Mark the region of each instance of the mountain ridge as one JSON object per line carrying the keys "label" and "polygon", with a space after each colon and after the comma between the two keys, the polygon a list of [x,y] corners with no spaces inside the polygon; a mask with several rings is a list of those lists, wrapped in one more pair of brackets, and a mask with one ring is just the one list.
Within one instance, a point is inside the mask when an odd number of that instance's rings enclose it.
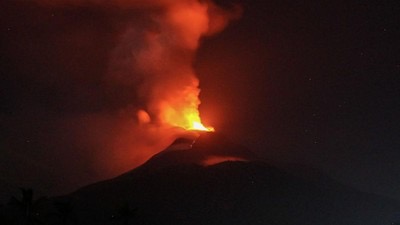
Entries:
{"label": "mountain ridge", "polygon": [[[139,167],[110,180],[88,186],[68,195],[77,201],[79,205],[87,205],[79,211],[87,211],[81,218],[91,218],[91,215],[105,215],[125,202],[132,206],[137,208],[137,213],[133,220],[140,224],[275,224],[296,224],[378,225],[394,223],[393,215],[400,211],[400,205],[397,201],[376,195],[365,193],[336,181],[319,171],[310,172],[304,172],[293,173],[293,168],[285,169],[279,168],[261,160],[257,160],[254,154],[245,148],[228,141],[221,135],[208,134],[198,138],[190,149],[169,150],[161,152]],[[233,156],[244,159],[237,161],[226,161],[210,165],[205,165],[201,163],[204,157],[215,156]],[[108,216],[86,220],[85,224],[101,224]]]}
{"label": "mountain ridge", "polygon": [[[397,216],[400,211],[400,202],[377,195],[365,193],[336,181],[318,170],[304,168],[279,168],[265,161],[258,159],[250,150],[229,141],[220,134],[202,134],[194,140],[177,142],[180,148],[176,148],[175,143],[140,166],[117,177],[83,187],[70,194],[51,198],[41,209],[47,212],[57,212],[57,202],[69,203],[71,212],[77,219],[75,224],[90,225],[115,224],[170,225],[168,224],[197,225],[209,224],[262,225],[383,225],[398,222]],[[212,164],[204,164],[204,158],[215,156],[222,157],[223,161]],[[53,218],[42,224],[62,224],[59,219]],[[228,160],[233,157],[241,160]]]}

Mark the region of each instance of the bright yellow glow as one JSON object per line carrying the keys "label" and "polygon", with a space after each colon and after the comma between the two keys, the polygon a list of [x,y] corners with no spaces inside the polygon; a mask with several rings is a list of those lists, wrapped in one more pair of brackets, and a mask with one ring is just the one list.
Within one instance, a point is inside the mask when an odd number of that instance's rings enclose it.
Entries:
{"label": "bright yellow glow", "polygon": [[166,121],[173,126],[181,127],[187,130],[196,130],[200,131],[213,132],[215,131],[213,127],[204,126],[201,121],[198,110],[195,108],[193,109],[189,109],[183,110],[182,109],[183,113],[175,113],[174,109],[170,111],[174,112],[174,113],[167,113],[165,114],[170,116],[166,117]]}
{"label": "bright yellow glow", "polygon": [[200,131],[213,132],[214,128],[203,125],[201,120],[200,115],[198,108],[200,102],[198,98],[199,90],[196,86],[196,88],[188,88],[183,90],[182,93],[178,94],[176,98],[172,98],[167,102],[165,102],[159,106],[160,110],[160,118],[162,122],[169,125],[183,128],[187,130],[196,130]]}
{"label": "bright yellow glow", "polygon": [[197,130],[202,131],[213,132],[215,131],[213,127],[206,127],[200,122],[194,121],[192,125],[193,126],[187,129],[190,130]]}

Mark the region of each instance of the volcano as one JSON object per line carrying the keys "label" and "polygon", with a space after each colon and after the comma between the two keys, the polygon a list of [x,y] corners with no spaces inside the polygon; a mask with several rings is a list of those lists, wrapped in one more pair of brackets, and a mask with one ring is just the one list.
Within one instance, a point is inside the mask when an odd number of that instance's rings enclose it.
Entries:
{"label": "volcano", "polygon": [[[394,222],[394,215],[400,211],[400,204],[396,201],[379,196],[362,192],[335,181],[317,170],[302,166],[279,168],[257,159],[256,155],[246,148],[231,142],[218,133],[202,133],[199,137],[189,136],[177,140],[167,149],[154,156],[140,167],[112,179],[96,183],[82,188],[68,195],[54,198],[49,201],[47,208],[55,202],[69,202],[77,224],[93,225],[100,224],[217,224],[303,225],[375,225],[390,224]],[[209,163],[210,159],[217,158],[222,159]],[[49,224],[57,224],[56,219]]]}

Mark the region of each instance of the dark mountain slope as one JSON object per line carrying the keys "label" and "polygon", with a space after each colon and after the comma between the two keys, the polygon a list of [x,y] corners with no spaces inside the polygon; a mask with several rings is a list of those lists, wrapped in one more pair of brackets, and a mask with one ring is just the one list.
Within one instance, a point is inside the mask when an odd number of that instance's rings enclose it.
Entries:
{"label": "dark mountain slope", "polygon": [[[135,224],[150,225],[164,224],[195,225],[225,225],[387,225],[394,223],[400,213],[400,204],[396,201],[375,195],[364,193],[335,181],[318,170],[300,165],[294,165],[283,167],[276,167],[260,160],[246,148],[236,145],[218,134],[206,134],[199,136],[189,136],[177,141],[167,149],[156,155],[143,165],[116,178],[96,183],[82,188],[68,195],[52,198],[32,204],[24,202],[0,208],[0,219],[7,224],[24,224],[38,222],[42,224],[121,225]],[[223,162],[212,164],[207,163],[210,158],[220,158]],[[237,161],[226,161],[226,159],[234,159]]]}
{"label": "dark mountain slope", "polygon": [[397,202],[377,196],[361,192],[338,183],[320,173],[316,177],[312,174],[307,177],[294,175],[260,161],[229,161],[209,166],[203,166],[198,163],[211,155],[227,156],[230,151],[233,155],[248,159],[255,156],[244,148],[232,144],[217,135],[208,135],[198,139],[191,149],[183,150],[166,151],[155,156],[142,166],[119,177],[83,188],[68,196],[63,196],[74,202],[75,211],[80,219],[80,224],[121,224],[121,221],[111,219],[124,204],[137,209],[131,220],[127,220],[128,224],[264,224],[278,225],[289,224],[342,225],[377,225],[392,224],[395,213],[400,212],[400,206]]}

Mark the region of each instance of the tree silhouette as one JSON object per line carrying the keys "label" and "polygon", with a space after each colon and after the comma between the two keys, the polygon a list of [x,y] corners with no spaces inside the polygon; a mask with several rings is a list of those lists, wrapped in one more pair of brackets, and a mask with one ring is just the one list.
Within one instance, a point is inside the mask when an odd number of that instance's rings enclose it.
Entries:
{"label": "tree silhouette", "polygon": [[30,225],[41,224],[43,223],[39,220],[40,213],[37,210],[38,205],[43,202],[46,198],[42,197],[37,200],[34,200],[33,190],[29,188],[28,189],[22,188],[20,188],[21,194],[22,194],[20,199],[17,198],[13,196],[10,200],[8,205],[11,207],[16,209],[19,213],[19,215],[21,215],[20,219],[22,219],[24,224]]}

